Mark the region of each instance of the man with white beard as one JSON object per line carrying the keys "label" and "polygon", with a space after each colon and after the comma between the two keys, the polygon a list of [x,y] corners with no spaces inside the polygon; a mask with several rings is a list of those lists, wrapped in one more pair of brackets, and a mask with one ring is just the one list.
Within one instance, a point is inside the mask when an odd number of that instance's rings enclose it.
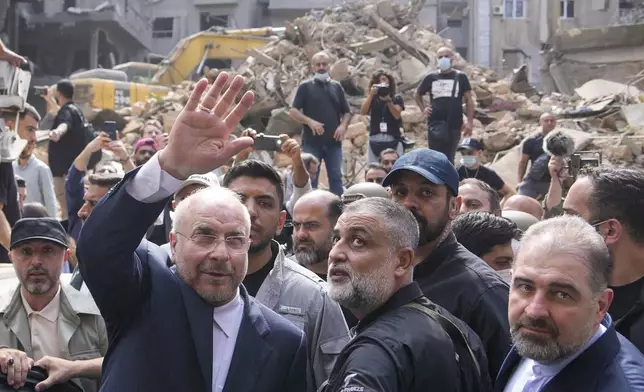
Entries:
{"label": "man with white beard", "polygon": [[348,204],[334,227],[334,245],[329,255],[328,283],[330,296],[353,312],[360,322],[354,331],[356,335],[342,351],[336,361],[328,381],[319,390],[325,392],[356,391],[365,392],[422,392],[433,390],[444,392],[457,391],[489,391],[490,385],[485,356],[480,340],[465,324],[424,297],[417,283],[413,282],[414,250],[419,240],[418,225],[411,212],[402,205],[384,198],[368,198]]}
{"label": "man with white beard", "polygon": [[[315,190],[301,197],[296,203],[293,209],[293,228],[294,256],[299,264],[314,272],[323,280],[327,282],[328,259],[329,253],[333,245],[333,229],[343,209],[343,201],[336,195],[326,190]],[[342,307],[343,314],[349,328],[354,327],[359,322],[348,309]]]}

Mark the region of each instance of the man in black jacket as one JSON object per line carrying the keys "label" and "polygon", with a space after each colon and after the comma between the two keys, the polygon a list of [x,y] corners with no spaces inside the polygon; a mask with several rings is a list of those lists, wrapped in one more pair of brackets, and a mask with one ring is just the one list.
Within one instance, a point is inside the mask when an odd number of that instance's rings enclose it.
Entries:
{"label": "man in black jacket", "polygon": [[490,375],[497,374],[511,346],[507,316],[509,286],[486,263],[459,244],[451,230],[451,222],[459,213],[461,200],[458,195],[459,177],[456,170],[444,154],[433,150],[422,148],[411,151],[399,158],[383,182],[383,186],[391,186],[393,199],[408,208],[419,223],[420,239],[416,252],[414,279],[420,286],[424,295],[466,323],[479,335],[487,353]]}
{"label": "man in black jacket", "polygon": [[68,215],[65,188],[65,180],[67,172],[75,159],[83,150],[89,141],[84,129],[85,119],[81,111],[73,102],[74,87],[71,81],[66,79],[58,82],[56,86],[56,94],[55,98],[60,107],[49,135],[49,165],[52,172],[56,197],[61,209],[61,216],[65,219]]}
{"label": "man in black jacket", "polygon": [[485,355],[482,351],[480,340],[465,324],[425,298],[417,284],[413,282],[414,250],[419,238],[418,226],[409,211],[402,206],[384,198],[369,198],[350,203],[338,220],[334,230],[334,246],[329,255],[328,285],[331,297],[350,310],[360,321],[356,328],[357,336],[343,349],[335,363],[327,384],[320,389],[325,392],[357,391],[370,392],[480,391],[490,391]]}

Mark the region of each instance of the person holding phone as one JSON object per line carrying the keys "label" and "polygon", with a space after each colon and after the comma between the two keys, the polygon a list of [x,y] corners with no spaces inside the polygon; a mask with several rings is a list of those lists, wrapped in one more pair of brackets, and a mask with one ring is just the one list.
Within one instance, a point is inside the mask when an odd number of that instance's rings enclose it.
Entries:
{"label": "person holding phone", "polygon": [[403,146],[401,142],[401,129],[402,125],[401,114],[405,107],[402,96],[396,94],[396,82],[392,75],[384,70],[378,70],[372,76],[369,93],[362,105],[361,110],[361,114],[370,116],[368,155],[368,163],[377,163],[381,152],[390,148],[395,150],[399,155],[403,155]]}

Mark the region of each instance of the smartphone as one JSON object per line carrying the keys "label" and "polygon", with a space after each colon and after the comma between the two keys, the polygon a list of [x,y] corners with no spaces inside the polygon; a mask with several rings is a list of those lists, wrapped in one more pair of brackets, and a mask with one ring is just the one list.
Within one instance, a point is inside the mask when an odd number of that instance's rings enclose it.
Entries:
{"label": "smartphone", "polygon": [[48,87],[46,86],[33,86],[34,94],[38,96],[42,96],[46,95],[48,91]]}
{"label": "smartphone", "polygon": [[272,151],[281,152],[282,142],[279,136],[265,135],[261,134],[256,136],[254,140],[253,149],[257,150]]}
{"label": "smartphone", "polygon": [[103,128],[105,132],[109,134],[111,140],[117,140],[117,131],[116,122],[114,121],[104,121],[104,125]]}

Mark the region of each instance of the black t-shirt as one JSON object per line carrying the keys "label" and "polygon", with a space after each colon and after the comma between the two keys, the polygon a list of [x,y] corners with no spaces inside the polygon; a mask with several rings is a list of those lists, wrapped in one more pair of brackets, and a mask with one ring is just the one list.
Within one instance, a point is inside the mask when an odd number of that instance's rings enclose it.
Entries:
{"label": "black t-shirt", "polygon": [[644,287],[644,277],[632,283],[617,287],[611,287],[614,293],[614,299],[610,306],[609,311],[614,320],[619,319],[626,315],[627,312],[631,310],[638,300]]}
{"label": "black t-shirt", "polygon": [[339,144],[333,137],[334,133],[341,122],[341,117],[345,114],[350,112],[349,104],[346,99],[344,91],[341,85],[337,82],[332,80],[327,83],[319,82],[312,80],[308,80],[301,83],[298,88],[292,104],[292,107],[302,111],[302,113],[314,120],[324,124],[324,134],[319,136],[313,134],[311,129],[305,124],[303,128],[302,140],[303,144],[317,144],[321,143],[326,144],[332,143]]}
{"label": "black t-shirt", "polygon": [[462,126],[463,107],[462,103],[464,94],[472,89],[467,75],[456,70],[444,73],[436,72],[429,73],[422,81],[417,90],[420,95],[429,94],[431,99],[432,112],[428,119],[428,124],[433,122],[444,121],[448,123],[450,130],[456,129],[460,130]]}
{"label": "black t-shirt", "polygon": [[[346,322],[349,329],[350,329],[357,325],[359,321],[352,312],[344,307],[340,306],[344,316]],[[327,274],[320,274],[318,273],[317,275],[326,282],[327,282]]]}
{"label": "black t-shirt", "polygon": [[548,171],[547,165],[549,158],[543,149],[544,135],[540,133],[529,137],[525,139],[522,145],[522,154],[530,156],[531,167],[528,174],[534,178],[540,178],[540,181],[550,181],[550,175]]}
{"label": "black t-shirt", "polygon": [[494,190],[499,191],[502,189],[505,184],[501,178],[494,170],[484,166],[480,165],[475,169],[469,169],[464,166],[460,166],[458,170],[459,180],[462,181],[468,178],[474,178],[484,182],[491,186]]}
{"label": "black t-shirt", "polygon": [[273,251],[272,259],[264,266],[254,273],[246,275],[243,281],[244,286],[247,290],[248,294],[254,297],[256,296],[261,286],[269,274],[273,267],[277,253]]}
{"label": "black t-shirt", "polygon": [[[386,133],[396,137],[400,137],[400,129],[402,125],[402,119],[397,119],[393,116],[386,103],[381,101],[376,95],[372,100],[370,110],[370,135],[381,134],[380,123],[387,123],[387,131]],[[393,99],[393,104],[399,106],[403,109],[405,108],[404,101],[400,95],[396,95]]]}
{"label": "black t-shirt", "polygon": [[[0,163],[0,201],[3,205],[2,210],[8,222],[11,227],[21,218],[21,214],[18,201],[17,185],[15,179],[12,163],[10,162]],[[10,263],[7,249],[0,245],[0,263]]]}
{"label": "black t-shirt", "polygon": [[81,110],[72,106],[74,103],[68,102],[60,108],[55,118],[52,126],[52,130],[57,128],[61,124],[67,124],[68,129],[58,142],[49,141],[49,166],[54,177],[64,177],[74,160],[84,148],[87,142],[82,120],[80,116],[74,109]]}

